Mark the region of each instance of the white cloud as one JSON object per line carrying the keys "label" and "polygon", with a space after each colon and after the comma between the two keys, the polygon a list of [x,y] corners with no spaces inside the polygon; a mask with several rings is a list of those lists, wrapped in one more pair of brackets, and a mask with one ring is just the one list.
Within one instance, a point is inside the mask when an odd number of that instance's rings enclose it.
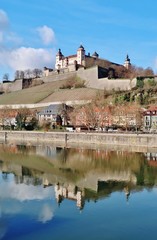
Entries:
{"label": "white cloud", "polygon": [[5,65],[15,71],[18,70],[23,70],[30,69],[39,68],[43,69],[44,66],[51,67],[53,67],[55,59],[55,50],[51,49],[45,49],[41,48],[35,49],[37,48],[33,48],[19,47],[21,48],[14,49],[9,51],[8,49],[4,49],[0,51],[0,67]]}
{"label": "white cloud", "polygon": [[37,28],[37,30],[39,34],[40,37],[45,45],[48,45],[55,42],[55,35],[53,29],[48,27],[48,26],[45,25],[42,27]]}
{"label": "white cloud", "polygon": [[[53,200],[55,196],[54,191],[52,187],[44,188],[41,185],[39,186],[21,184],[17,184],[14,182],[14,178],[13,176],[9,176],[10,178],[5,181],[1,181],[0,184],[0,194],[1,192],[0,199],[1,203],[0,214],[0,218],[4,217],[6,215],[11,215],[15,216],[21,213],[25,215],[31,216],[31,218],[36,219],[41,222],[44,223],[51,220],[54,216],[54,212],[55,210],[56,204]],[[2,236],[2,234],[1,223],[0,225],[0,240]],[[22,203],[26,200],[25,204]]]}
{"label": "white cloud", "polygon": [[39,214],[39,219],[38,220],[43,223],[47,223],[46,222],[51,220],[53,218],[54,214],[52,208],[53,207],[47,204],[45,204],[41,210]]}
{"label": "white cloud", "polygon": [[53,193],[51,188],[42,188],[42,186],[37,187],[37,186],[21,184],[16,184],[12,181],[13,182],[4,183],[4,182],[0,184],[1,199],[13,199],[23,202],[21,201],[36,200],[41,200],[49,198],[51,198]]}
{"label": "white cloud", "polygon": [[22,43],[22,38],[18,36],[17,35],[16,33],[12,32],[8,32],[6,36],[5,37],[6,41],[14,44],[18,44]]}
{"label": "white cloud", "polygon": [[[10,22],[6,12],[1,9],[0,10],[0,74],[3,75],[3,72],[6,71],[10,74],[13,75],[16,70],[22,70],[38,68],[43,69],[44,66],[48,67],[53,68],[55,63],[55,56],[56,52],[55,49],[27,47],[21,46],[21,45],[23,41],[23,37],[19,37],[18,34],[13,31],[10,27]],[[55,35],[53,29],[48,27],[49,26],[44,25],[44,26],[37,28],[36,31],[37,31],[44,44],[47,45],[51,43],[55,43]],[[25,40],[26,42],[26,37]]]}

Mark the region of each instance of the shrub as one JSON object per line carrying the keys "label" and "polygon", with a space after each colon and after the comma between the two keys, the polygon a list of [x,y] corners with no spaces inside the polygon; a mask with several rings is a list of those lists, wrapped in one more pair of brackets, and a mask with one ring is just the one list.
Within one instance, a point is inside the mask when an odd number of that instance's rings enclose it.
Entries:
{"label": "shrub", "polygon": [[157,83],[156,82],[154,79],[148,79],[148,85],[151,86],[156,86]]}
{"label": "shrub", "polygon": [[59,88],[62,89],[67,89],[76,88],[80,88],[85,87],[85,81],[81,79],[76,77],[77,78],[72,78],[74,77],[67,79],[65,83],[66,84],[64,84]]}
{"label": "shrub", "polygon": [[144,82],[143,78],[137,78],[137,86],[136,84],[137,88],[143,88],[144,86]]}

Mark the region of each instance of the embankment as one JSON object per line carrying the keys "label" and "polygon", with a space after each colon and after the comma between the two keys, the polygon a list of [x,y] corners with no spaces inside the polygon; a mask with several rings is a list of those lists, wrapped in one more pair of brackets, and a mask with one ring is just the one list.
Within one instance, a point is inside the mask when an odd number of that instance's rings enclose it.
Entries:
{"label": "embankment", "polygon": [[43,132],[21,131],[0,131],[0,142],[19,142],[25,144],[32,143],[37,144],[48,143],[52,143],[59,144],[63,146],[82,146],[80,147],[94,146],[95,148],[109,146],[113,149],[114,148],[115,150],[117,146],[123,149],[125,148],[129,150],[135,149],[135,151],[142,151],[147,152],[148,149],[157,149],[157,134],[129,134],[123,133],[125,134],[115,133],[85,133],[53,132]]}

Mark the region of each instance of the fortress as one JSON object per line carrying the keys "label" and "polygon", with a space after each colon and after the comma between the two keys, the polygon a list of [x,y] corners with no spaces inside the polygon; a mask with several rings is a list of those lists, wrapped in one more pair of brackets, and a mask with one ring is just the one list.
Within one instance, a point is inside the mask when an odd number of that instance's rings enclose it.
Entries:
{"label": "fortress", "polygon": [[[99,59],[99,54],[96,52],[94,52],[91,56],[89,52],[86,56],[86,53],[84,48],[81,44],[80,46],[77,50],[76,54],[67,56],[64,56],[61,51],[61,49],[59,49],[56,55],[56,58],[55,69],[58,73],[62,72],[63,73],[69,72],[76,71],[81,68],[86,69],[97,65],[98,66],[102,68],[104,68],[105,75],[107,76],[107,73],[110,71],[114,71],[114,68],[117,67],[123,67],[127,69],[129,69],[130,64],[131,65],[129,57],[127,56],[125,60],[124,65],[119,64],[100,58]],[[48,76],[52,70],[52,69],[45,68],[44,70],[45,76]]]}
{"label": "fortress", "polygon": [[34,85],[37,85],[54,81],[59,81],[71,78],[71,77],[75,78],[76,77],[81,79],[85,81],[85,86],[89,88],[103,89],[108,90],[130,90],[136,86],[137,79],[129,80],[131,79],[118,79],[115,74],[117,69],[124,69],[124,71],[131,66],[130,60],[128,55],[127,55],[123,65],[109,61],[105,59],[100,58],[98,52],[94,52],[91,56],[89,52],[87,55],[84,48],[81,44],[74,55],[64,56],[61,51],[61,49],[59,49],[56,55],[55,69],[44,67],[43,73],[43,77],[36,79],[20,79],[12,81],[4,82],[0,84],[0,91],[1,93],[17,91],[26,88],[30,87]]}
{"label": "fortress", "polygon": [[136,79],[131,80],[129,79],[119,79],[115,77],[115,73],[117,69],[124,69],[124,71],[130,67],[131,63],[128,55],[127,55],[123,65],[104,59],[100,58],[98,53],[96,51],[91,55],[89,52],[87,55],[84,48],[81,44],[74,55],[64,56],[60,48],[56,55],[55,69],[53,70],[45,67],[43,72],[44,76],[44,82],[52,81],[49,79],[58,80],[62,80],[71,77],[77,77],[84,80],[86,87],[100,89],[113,90],[130,90],[136,86]]}

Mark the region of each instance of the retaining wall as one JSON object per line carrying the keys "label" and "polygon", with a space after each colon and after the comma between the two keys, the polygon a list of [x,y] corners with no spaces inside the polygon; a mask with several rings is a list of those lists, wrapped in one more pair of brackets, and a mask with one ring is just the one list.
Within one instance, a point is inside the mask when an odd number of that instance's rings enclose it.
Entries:
{"label": "retaining wall", "polygon": [[18,141],[22,143],[29,143],[33,142],[38,144],[39,143],[60,143],[64,145],[73,144],[77,144],[77,146],[86,145],[90,145],[92,144],[96,146],[103,146],[107,145],[112,146],[124,146],[128,147],[129,151],[131,147],[136,147],[136,148],[140,147],[146,150],[148,149],[146,148],[157,148],[157,135],[155,134],[125,134],[103,133],[84,133],[54,132],[42,132],[20,131],[0,131],[0,141],[3,142],[7,142]]}
{"label": "retaining wall", "polygon": [[102,78],[98,79],[98,66],[93,66],[93,67],[86,69],[79,69],[77,72],[77,76],[81,78],[86,81],[86,86],[90,88],[101,89],[110,90],[110,91],[114,89],[114,90],[118,91],[120,90],[127,91],[125,90],[130,90],[136,86],[137,82],[137,80],[135,79],[129,80],[131,79],[114,79]]}

